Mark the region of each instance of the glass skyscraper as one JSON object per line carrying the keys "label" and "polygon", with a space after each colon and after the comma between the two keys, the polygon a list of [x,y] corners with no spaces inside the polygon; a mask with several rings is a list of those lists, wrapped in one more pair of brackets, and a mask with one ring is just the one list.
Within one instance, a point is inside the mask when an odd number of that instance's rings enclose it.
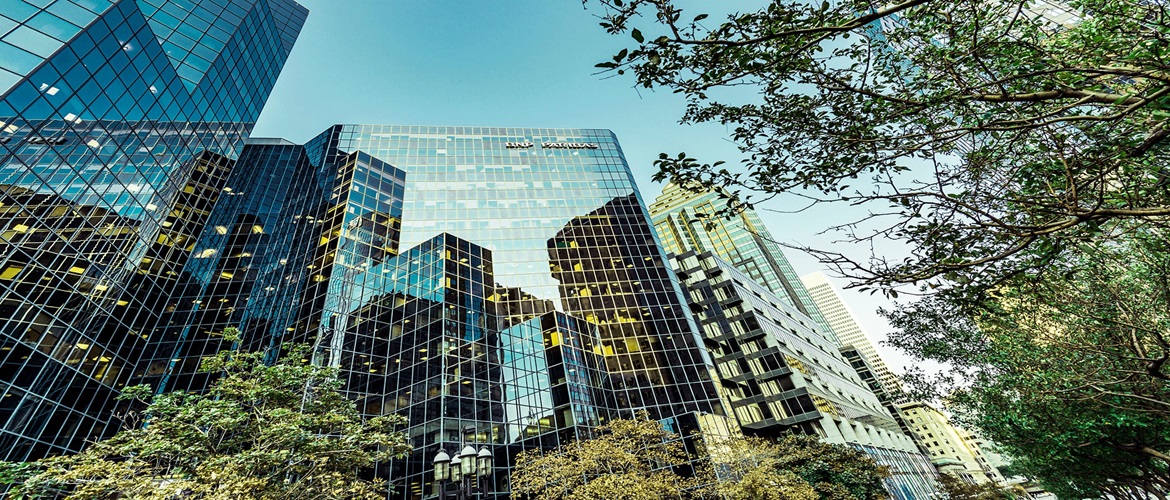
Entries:
{"label": "glass skyscraper", "polygon": [[375,473],[392,481],[394,498],[422,498],[436,495],[430,463],[441,447],[454,453],[465,440],[490,447],[498,469],[483,486],[489,497],[508,495],[508,472],[515,453],[535,447],[552,447],[586,435],[606,420],[644,410],[684,434],[724,415],[710,362],[614,134],[604,130],[354,125],[337,125],[301,146],[280,139],[254,139],[244,148],[199,236],[191,242],[190,283],[171,302],[163,329],[166,339],[138,380],[169,389],[199,388],[207,381],[195,371],[200,358],[225,347],[217,340],[226,326],[242,326],[245,348],[263,348],[290,340],[314,343],[317,361],[340,367],[347,393],[369,415],[400,413],[410,418],[407,430],[416,449],[409,459],[381,465]]}
{"label": "glass skyscraper", "polygon": [[815,321],[820,328],[837,346],[841,345],[828,321],[824,317],[782,251],[756,213],[749,209],[730,217],[720,217],[718,213],[727,207],[727,202],[715,191],[693,191],[672,183],[667,185],[650,207],[655,227],[661,236],[666,251],[673,254],[681,254],[687,251],[710,252],[732,265],[774,293],[781,299]]}
{"label": "glass skyscraper", "polygon": [[196,286],[186,265],[215,205],[224,199],[227,177],[304,23],[308,11],[291,0],[0,0],[0,443],[0,459],[22,460],[80,449],[84,442],[110,433],[112,402],[119,389],[133,379],[168,371],[157,360],[188,333],[168,326],[187,306],[174,301]]}

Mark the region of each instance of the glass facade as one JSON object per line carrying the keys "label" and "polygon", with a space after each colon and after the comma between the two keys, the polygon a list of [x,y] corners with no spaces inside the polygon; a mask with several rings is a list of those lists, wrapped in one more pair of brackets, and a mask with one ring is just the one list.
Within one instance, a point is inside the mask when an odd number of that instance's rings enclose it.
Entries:
{"label": "glass facade", "polygon": [[214,206],[231,198],[224,189],[237,154],[269,94],[308,13],[292,0],[0,0],[0,445],[0,460],[22,460],[79,449],[86,441],[108,435],[113,398],[128,381],[167,372],[158,360],[186,336],[197,335],[174,326],[190,308],[173,301],[203,284],[186,267],[198,239],[202,238]]}
{"label": "glass facade", "polygon": [[835,332],[826,320],[776,242],[755,212],[749,209],[729,218],[714,216],[728,205],[718,192],[710,191],[694,192],[672,183],[668,185],[650,207],[654,224],[661,237],[666,251],[672,254],[680,254],[687,251],[712,252],[770,290],[786,303],[794,307],[817,323],[822,331],[839,347]]}
{"label": "glass facade", "polygon": [[245,147],[192,251],[188,272],[197,282],[175,303],[174,342],[154,355],[154,366],[144,376],[169,390],[206,384],[194,370],[199,358],[226,346],[216,341],[225,326],[242,325],[245,348],[257,348],[291,340],[314,342],[317,361],[340,367],[346,391],[369,415],[400,413],[410,418],[407,430],[416,449],[409,459],[381,465],[374,473],[392,480],[394,498],[422,498],[437,495],[430,462],[441,447],[452,453],[466,440],[490,447],[498,470],[482,486],[489,497],[507,497],[509,464],[522,449],[555,446],[586,435],[607,419],[643,410],[684,432],[724,414],[710,362],[614,135],[604,130],[338,125],[301,146],[274,139],[254,139]]}

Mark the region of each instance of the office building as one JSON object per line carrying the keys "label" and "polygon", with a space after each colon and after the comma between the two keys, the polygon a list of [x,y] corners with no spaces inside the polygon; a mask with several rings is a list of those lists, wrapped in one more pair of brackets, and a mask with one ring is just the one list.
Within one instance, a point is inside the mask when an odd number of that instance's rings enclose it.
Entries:
{"label": "office building", "polygon": [[731,264],[711,253],[689,251],[670,257],[703,333],[703,340],[716,365],[721,390],[743,432],[773,438],[791,430],[820,437],[827,442],[854,446],[891,470],[886,489],[895,499],[932,498],[938,491],[933,467],[837,348],[814,321]]}
{"label": "office building", "polygon": [[854,347],[864,358],[865,362],[879,382],[887,395],[894,396],[901,393],[901,385],[897,376],[891,372],[869,334],[845,302],[839,291],[825,274],[818,272],[800,277],[814,302],[822,313],[843,347]]}
{"label": "office building", "polygon": [[508,470],[517,452],[539,446],[549,448],[583,436],[608,419],[643,409],[684,435],[724,413],[708,357],[613,133],[602,130],[356,125],[338,125],[302,145],[278,139],[252,139],[223,183],[219,200],[191,247],[190,284],[171,299],[163,329],[174,342],[159,345],[135,380],[173,389],[199,388],[207,381],[196,370],[199,359],[226,347],[217,340],[224,327],[240,325],[246,348],[256,349],[291,340],[315,343],[317,361],[339,367],[345,382],[343,390],[369,415],[400,413],[410,418],[406,429],[416,449],[408,459],[380,465],[375,474],[391,480],[394,498],[434,498],[431,461],[441,448],[453,453],[464,439],[492,449],[497,469],[484,486],[489,498],[508,495]]}
{"label": "office building", "polygon": [[728,208],[727,200],[717,191],[693,191],[672,183],[666,186],[650,207],[650,213],[667,253],[681,254],[687,251],[710,252],[733,265],[742,272],[771,291],[779,298],[816,322],[824,333],[840,348],[840,343],[835,340],[836,334],[819,310],[775,240],[754,211],[749,209],[740,210],[728,217],[720,215]]}
{"label": "office building", "polygon": [[221,189],[234,159],[256,120],[306,19],[307,11],[291,0],[59,0],[54,2],[10,0],[0,10],[0,395],[0,459],[22,460],[77,450],[86,442],[118,430],[111,420],[112,401],[156,344],[169,342],[161,325],[172,289],[187,287],[185,264],[214,204],[226,193]]}
{"label": "office building", "polygon": [[983,452],[980,446],[980,441],[964,429],[952,425],[948,417],[939,410],[928,404],[920,402],[900,404],[900,410],[916,441],[940,472],[953,475],[972,484],[991,484],[1002,485],[1005,481],[1003,476]]}

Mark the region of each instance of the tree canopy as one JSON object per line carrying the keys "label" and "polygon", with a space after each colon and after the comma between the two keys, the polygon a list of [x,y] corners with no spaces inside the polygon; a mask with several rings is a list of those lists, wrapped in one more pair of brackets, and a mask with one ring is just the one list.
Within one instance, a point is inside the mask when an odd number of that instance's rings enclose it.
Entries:
{"label": "tree canopy", "polygon": [[950,365],[946,383],[917,384],[930,388],[960,388],[945,396],[962,421],[982,429],[984,436],[1001,444],[1007,455],[1015,457],[1014,470],[1041,481],[1058,496],[1124,496],[1117,489],[1153,490],[1170,488],[1170,397],[1167,334],[1170,330],[1170,243],[1157,234],[1140,233],[1125,243],[1087,244],[1078,254],[1057,259],[1047,270],[1010,279],[977,304],[952,299],[947,292],[904,307],[889,317],[898,331],[891,335],[891,343]]}
{"label": "tree canopy", "polygon": [[[760,194],[802,196],[814,202],[859,204],[869,210],[865,220],[843,222],[838,228],[855,242],[893,239],[907,244],[910,255],[861,259],[828,249],[809,249],[860,285],[887,287],[897,283],[992,284],[1023,269],[1041,266],[1079,241],[1117,238],[1136,223],[1162,226],[1170,212],[1170,181],[1166,170],[1170,88],[1167,34],[1170,30],[1166,3],[1129,0],[1067,0],[1063,9],[1039,15],[1032,0],[905,0],[889,3],[860,0],[761,2],[760,8],[716,17],[684,10],[673,0],[584,0],[599,7],[604,30],[631,36],[629,46],[598,66],[606,71],[630,73],[638,86],[679,92],[688,102],[682,121],[728,124],[746,159],[735,169],[665,152],[659,161],[658,179],[741,191],[731,209],[756,204]],[[1122,229],[1111,222],[1128,221]]]}
{"label": "tree canopy", "polygon": [[848,255],[838,249],[804,248],[863,288],[917,293],[923,299],[887,312],[896,329],[891,341],[917,357],[939,361],[952,369],[928,387],[958,408],[961,417],[1001,444],[1022,470],[1061,495],[1093,496],[1167,490],[1168,394],[1167,238],[1170,221],[1170,127],[1170,5],[1158,0],[896,0],[768,1],[738,12],[709,15],[672,0],[583,0],[598,13],[605,31],[627,37],[628,46],[598,66],[607,74],[629,75],[638,87],[675,91],[687,100],[682,122],[717,122],[729,126],[746,159],[736,167],[664,152],[657,163],[658,178],[698,189],[727,190],[729,211],[752,207],[773,196],[802,197],[812,204],[838,203],[855,206],[862,215],[830,229],[863,248],[887,248],[900,242],[906,254]]}
{"label": "tree canopy", "polygon": [[519,454],[511,478],[512,492],[519,497],[535,500],[606,500],[681,499],[690,497],[688,491],[701,486],[701,479],[679,473],[675,468],[687,466],[691,459],[679,437],[663,428],[659,422],[650,419],[643,413],[633,419],[615,419],[597,429],[597,437],[562,445],[554,450],[530,449]]}
{"label": "tree canopy", "polygon": [[813,436],[790,435],[775,441],[752,437],[706,437],[696,442],[701,451],[690,455],[679,437],[643,414],[634,419],[618,419],[598,428],[596,437],[564,445],[554,450],[530,450],[519,454],[512,476],[512,491],[517,497],[535,500],[574,500],[613,499],[636,500],[667,499],[780,500],[875,500],[889,498],[882,485],[889,472],[863,453],[845,446],[823,443]]}
{"label": "tree canopy", "polygon": [[950,500],[1011,500],[1013,497],[1006,491],[1001,489],[992,483],[972,484],[950,474],[944,473],[940,475],[940,484],[942,489]]}
{"label": "tree canopy", "polygon": [[772,453],[776,460],[773,468],[783,471],[790,471],[811,486],[821,500],[878,500],[890,497],[883,486],[883,479],[889,476],[889,471],[864,453],[845,445],[826,443],[813,436],[790,434],[776,442]]}
{"label": "tree canopy", "polygon": [[[185,392],[153,395],[147,385],[127,388],[121,397],[146,406],[123,415],[126,428],[111,438],[91,445],[79,454],[42,459],[31,463],[0,463],[0,478],[10,485],[13,498],[54,498],[231,499],[245,498],[316,499],[386,498],[385,483],[358,478],[359,470],[395,457],[403,457],[411,449],[404,434],[394,429],[405,421],[399,416],[363,418],[353,402],[341,395],[336,370],[308,363],[309,345],[287,345],[282,357],[272,365],[264,362],[267,353],[225,351],[204,360],[202,370],[221,374],[205,395]],[[231,329],[224,333],[229,339],[239,333]]]}

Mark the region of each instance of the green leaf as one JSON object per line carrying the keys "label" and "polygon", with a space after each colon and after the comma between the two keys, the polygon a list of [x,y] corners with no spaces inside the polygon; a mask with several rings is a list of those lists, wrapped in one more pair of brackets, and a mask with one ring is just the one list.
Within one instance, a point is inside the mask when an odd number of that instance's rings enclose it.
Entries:
{"label": "green leaf", "polygon": [[632,30],[631,35],[633,39],[639,43],[643,43],[644,42],[644,38],[641,32],[636,28]]}

